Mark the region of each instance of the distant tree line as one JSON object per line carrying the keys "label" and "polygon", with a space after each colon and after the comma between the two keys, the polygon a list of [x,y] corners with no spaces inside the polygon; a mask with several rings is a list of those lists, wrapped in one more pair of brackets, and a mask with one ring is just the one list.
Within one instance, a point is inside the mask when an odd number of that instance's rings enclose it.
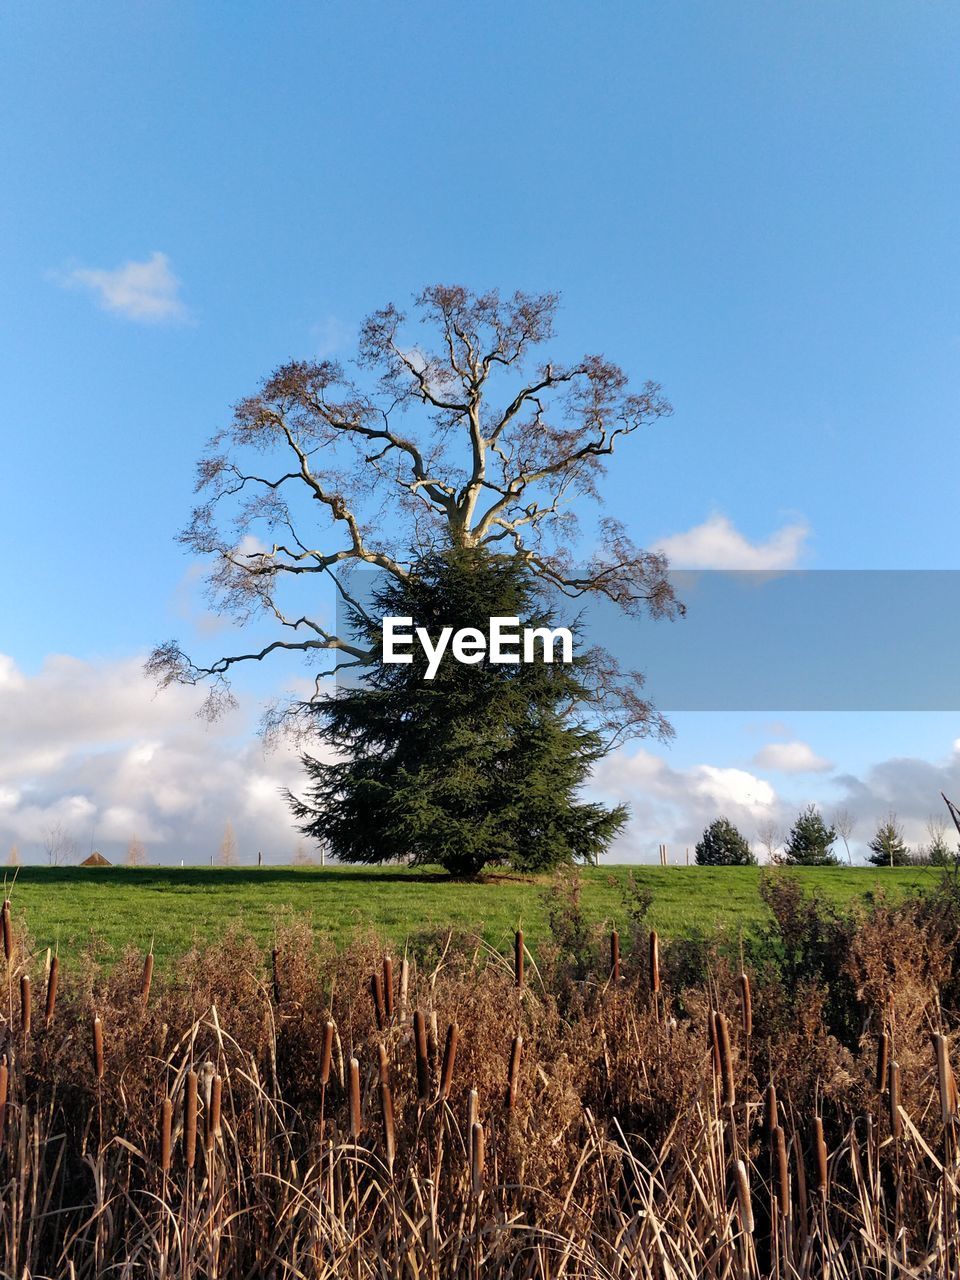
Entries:
{"label": "distant tree line", "polygon": [[[833,866],[842,864],[834,849],[839,838],[842,842],[851,862],[849,843],[854,824],[847,811],[839,810],[829,822],[814,805],[809,805],[798,814],[787,836],[783,838],[772,824],[765,823],[757,833],[770,863],[789,866]],[[905,842],[903,829],[895,813],[890,813],[877,827],[868,844],[868,862],[878,867],[937,866],[954,866],[960,864],[960,850],[951,846],[947,838],[947,827],[942,820],[931,818],[928,824],[928,842],[913,849]],[[758,860],[749,841],[727,817],[718,817],[706,827],[695,849],[696,864],[706,866],[757,865]]]}

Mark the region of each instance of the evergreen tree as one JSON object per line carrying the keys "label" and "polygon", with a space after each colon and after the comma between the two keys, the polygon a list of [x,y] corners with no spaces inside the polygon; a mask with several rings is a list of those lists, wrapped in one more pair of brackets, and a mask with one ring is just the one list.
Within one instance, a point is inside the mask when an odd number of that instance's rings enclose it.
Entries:
{"label": "evergreen tree", "polygon": [[836,828],[826,824],[821,814],[814,805],[810,805],[798,815],[784,848],[784,862],[790,865],[838,865],[839,861],[831,850],[837,836]]}
{"label": "evergreen tree", "polygon": [[871,853],[867,861],[877,866],[908,866],[911,862],[910,850],[903,839],[903,831],[896,819],[896,815],[891,813],[885,821],[879,824],[875,833],[869,844]]}
{"label": "evergreen tree", "polygon": [[[357,687],[341,687],[316,706],[316,731],[341,757],[329,764],[307,755],[302,758],[311,783],[305,798],[289,797],[303,833],[323,842],[340,861],[371,864],[402,857],[415,865],[438,864],[456,876],[476,876],[486,865],[506,865],[521,871],[541,870],[577,860],[594,860],[625,822],[626,810],[578,800],[577,792],[604,749],[598,732],[570,721],[570,711],[583,703],[582,657],[572,663],[493,664],[488,658],[467,666],[446,653],[433,680],[425,680],[426,659],[419,645],[412,645],[410,664],[375,663],[364,670]],[[517,559],[496,559],[485,552],[461,550],[427,557],[407,582],[388,581],[365,612],[358,606],[351,610],[351,628],[362,643],[382,646],[381,617],[412,617],[414,627],[425,627],[434,641],[441,626],[474,627],[486,634],[491,616],[518,617],[521,626],[552,626],[552,615],[538,608],[531,575]]]}
{"label": "evergreen tree", "polygon": [[741,865],[756,865],[756,860],[746,839],[736,827],[724,816],[713,821],[705,830],[695,849],[695,858],[698,865],[720,866]]}

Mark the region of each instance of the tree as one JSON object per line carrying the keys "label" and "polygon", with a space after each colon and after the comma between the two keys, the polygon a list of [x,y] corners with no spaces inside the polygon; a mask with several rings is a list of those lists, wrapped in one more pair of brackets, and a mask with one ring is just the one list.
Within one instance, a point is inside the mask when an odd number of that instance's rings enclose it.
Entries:
{"label": "tree", "polygon": [[846,808],[840,807],[833,812],[831,823],[837,834],[843,842],[849,865],[853,863],[849,841],[855,828],[856,823],[851,813]]}
{"label": "tree", "polygon": [[236,851],[236,840],[232,822],[227,820],[218,853],[218,860],[221,866],[234,866],[237,860]]}
{"label": "tree", "polygon": [[789,865],[838,865],[838,860],[831,850],[837,836],[836,828],[827,825],[815,805],[809,805],[798,816],[791,830],[784,851],[784,861]]}
{"label": "tree", "polygon": [[958,852],[951,848],[947,840],[947,827],[944,820],[931,816],[927,824],[927,832],[930,840],[923,851],[926,858],[933,866],[952,866],[957,864],[958,858]]}
{"label": "tree", "polygon": [[748,865],[756,865],[756,859],[746,839],[734,825],[725,817],[720,817],[712,822],[705,830],[695,848],[695,858],[698,865],[715,866]]}
{"label": "tree", "polygon": [[777,865],[781,859],[780,849],[783,843],[783,834],[781,829],[773,819],[767,819],[759,824],[757,830],[758,838],[767,856],[767,860],[770,864]]}
{"label": "tree", "polygon": [[[532,872],[595,857],[623,825],[626,811],[580,800],[577,792],[604,748],[598,731],[569,723],[568,711],[582,696],[582,657],[569,664],[544,662],[497,664],[487,655],[469,666],[446,655],[432,679],[425,679],[426,655],[414,649],[409,664],[377,663],[365,669],[359,681],[324,697],[314,708],[320,736],[339,753],[333,764],[303,756],[311,786],[306,798],[291,799],[303,833],[325,844],[340,861],[373,864],[400,857],[416,865],[437,863],[456,876],[475,876],[488,864]],[[550,628],[553,619],[538,609],[532,571],[522,560],[495,558],[479,547],[430,556],[405,580],[388,580],[375,595],[376,613],[409,619],[435,637],[441,626],[486,628],[490,617],[517,618],[525,626]],[[359,606],[352,611],[352,631],[362,645],[379,645],[380,629]]]}
{"label": "tree", "polygon": [[910,851],[903,838],[903,829],[897,820],[896,813],[891,813],[888,818],[879,824],[868,846],[871,852],[867,860],[875,866],[886,866],[893,867],[910,865],[911,861]]}
{"label": "tree", "polygon": [[46,854],[49,865],[54,866],[62,866],[74,861],[77,857],[78,852],[76,839],[64,829],[60,822],[55,822],[46,830],[44,840]]}
{"label": "tree", "polygon": [[7,857],[6,865],[13,867],[19,867],[21,864],[21,860],[18,848],[16,844],[12,844]]}
{"label": "tree", "polygon": [[[193,553],[213,559],[209,582],[213,606],[246,624],[259,616],[275,629],[270,639],[202,666],[194,663],[173,639],[157,647],[146,665],[161,683],[210,681],[207,714],[215,715],[233,700],[228,683],[236,665],[286,651],[314,662],[314,694],[277,708],[272,724],[303,717],[310,728],[327,673],[377,661],[376,633],[349,635],[318,606],[318,585],[330,583],[348,612],[354,605],[348,569],[373,566],[401,587],[415,579],[426,556],[451,549],[476,550],[522,563],[536,581],[576,600],[608,600],[628,615],[676,616],[681,610],[667,577],[665,557],[635,547],[621,524],[601,518],[589,557],[578,567],[571,550],[578,538],[576,507],[600,501],[605,467],[619,445],[672,411],[652,381],[632,391],[621,368],[598,354],[567,363],[534,354],[554,336],[557,295],[475,293],[463,287],[438,285],[425,289],[415,301],[416,332],[393,304],[373,313],[362,326],[354,375],[333,361],[287,363],[236,406],[232,423],[215,437],[198,465],[199,504],[180,538]],[[667,734],[670,728],[641,692],[640,673],[622,671],[609,653],[597,649],[583,675],[579,710],[612,735]]]}
{"label": "tree", "polygon": [[127,846],[125,857],[125,864],[132,867],[141,866],[146,864],[146,852],[145,847],[137,836],[133,836]]}
{"label": "tree", "polygon": [[314,864],[314,860],[307,849],[304,841],[300,840],[295,846],[293,856],[293,865],[301,867],[310,866]]}

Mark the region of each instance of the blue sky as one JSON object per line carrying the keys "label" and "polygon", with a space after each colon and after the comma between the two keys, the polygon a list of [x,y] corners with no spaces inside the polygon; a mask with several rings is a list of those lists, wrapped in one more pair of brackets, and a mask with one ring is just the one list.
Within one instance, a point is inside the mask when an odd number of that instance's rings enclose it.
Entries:
{"label": "blue sky", "polygon": [[[956,246],[960,13],[948,4],[485,4],[59,5],[13,3],[4,10],[0,73],[5,128],[0,136],[4,451],[0,512],[6,590],[0,649],[22,689],[17,714],[66,688],[132,689],[139,657],[170,633],[196,645],[215,643],[175,535],[191,504],[193,460],[234,402],[276,364],[293,356],[344,355],[365,312],[435,281],[562,292],[561,345],[572,352],[601,349],[637,377],[660,380],[677,411],[609,475],[606,502],[642,543],[823,568],[959,568],[955,490],[959,470],[960,270]],[[950,773],[960,716],[791,717],[779,741],[802,741],[835,769],[777,773],[752,762],[766,740],[749,717],[683,715],[666,760],[688,783],[698,768],[735,769],[765,781],[786,804],[846,795],[839,781],[903,755]],[[84,736],[82,700],[57,765],[15,760],[24,727],[7,717],[11,762],[1,767],[0,836],[34,849],[52,817],[119,843],[127,826],[146,829],[157,856],[199,852],[212,837],[199,818],[148,809],[148,768],[137,803],[95,781],[137,751],[136,714]],[[282,771],[249,736],[254,710],[205,740],[149,700],[140,713],[161,755],[181,732],[189,760],[247,761],[208,795],[211,830],[229,817],[231,784],[263,798]],[[635,844],[641,853],[700,819],[673,810]],[[240,847],[266,839],[277,813],[264,801]],[[919,801],[881,793],[869,803],[897,805],[920,822]],[[56,654],[80,664],[72,679],[48,670]]]}

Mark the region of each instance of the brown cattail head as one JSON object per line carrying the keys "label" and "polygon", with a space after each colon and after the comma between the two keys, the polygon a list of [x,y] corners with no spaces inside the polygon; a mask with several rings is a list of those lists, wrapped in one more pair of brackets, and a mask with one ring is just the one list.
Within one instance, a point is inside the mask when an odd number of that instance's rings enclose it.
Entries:
{"label": "brown cattail head", "polygon": [[4,954],[8,964],[11,960],[13,953],[13,943],[11,919],[11,905],[10,900],[6,898],[0,911],[0,928],[2,928]]}
{"label": "brown cattail head", "polygon": [[735,1084],[731,1044],[726,1016],[719,1010],[716,1014],[716,1026],[722,1086],[723,1104],[727,1107],[734,1107],[736,1099]]}
{"label": "brown cattail head", "polygon": [[272,982],[274,1003],[280,1005],[282,995],[280,979],[279,964],[279,948],[273,947],[271,952],[272,970]]}
{"label": "brown cattail head", "polygon": [[142,973],[140,995],[141,1002],[145,1007],[149,1000],[155,963],[153,950],[151,950],[145,955]]}
{"label": "brown cattail head", "polygon": [[822,1118],[816,1117],[814,1124],[814,1148],[817,1176],[817,1186],[821,1193],[826,1197],[828,1184],[827,1151],[824,1138]]}
{"label": "brown cattail head", "polygon": [[356,1057],[351,1057],[349,1065],[349,1101],[350,1123],[350,1136],[356,1141],[360,1136],[362,1131],[361,1112],[360,1071],[359,1063]]}
{"label": "brown cattail head", "polygon": [[743,1160],[738,1159],[735,1164],[735,1176],[739,1209],[742,1229],[747,1235],[752,1235],[754,1231],[754,1218],[747,1170]]}
{"label": "brown cattail head", "polygon": [[484,1164],[485,1158],[485,1143],[483,1126],[478,1122],[474,1122],[472,1131],[471,1187],[474,1195],[479,1196],[483,1187]]}
{"label": "brown cattail head", "polygon": [[209,1103],[206,1118],[206,1146],[208,1150],[212,1150],[221,1134],[222,1078],[218,1075],[214,1075],[211,1082]]}
{"label": "brown cattail head", "polygon": [[184,1112],[184,1146],[186,1165],[189,1170],[195,1166],[197,1135],[198,1101],[198,1074],[192,1070],[187,1073]]}
{"label": "brown cattail head", "polygon": [[377,1045],[378,1050],[379,1080],[381,1084],[390,1084],[390,1067],[388,1054],[385,1046],[381,1043]]}
{"label": "brown cattail head", "polygon": [[5,1121],[9,1088],[9,1071],[7,1055],[3,1054],[0,1058],[0,1148],[3,1144],[5,1135]]}
{"label": "brown cattail head", "polygon": [[444,1100],[449,1097],[459,1038],[459,1027],[455,1024],[450,1024],[446,1034],[439,1090],[439,1097]]}
{"label": "brown cattail head", "polygon": [[752,1036],[753,1024],[751,989],[749,975],[745,972],[741,972],[739,978],[739,987],[741,1011],[741,1023],[744,1036],[748,1038]]}
{"label": "brown cattail head", "polygon": [[878,1037],[877,1050],[876,1079],[876,1088],[881,1091],[887,1086],[888,1065],[890,1042],[888,1033],[883,1029]]}
{"label": "brown cattail head", "polygon": [[381,1069],[380,1089],[381,1111],[384,1135],[385,1158],[388,1169],[392,1175],[395,1159],[395,1138],[394,1115],[392,1091],[388,1080],[385,1080]]}
{"label": "brown cattail head", "polygon": [[392,1018],[394,1013],[394,982],[392,957],[385,956],[382,963],[383,977],[382,976],[385,1010],[388,1018]]}
{"label": "brown cattail head", "polygon": [[506,1102],[508,1110],[512,1112],[515,1108],[517,1098],[519,1078],[519,1072],[522,1049],[522,1037],[518,1034],[513,1039],[509,1065]]}
{"label": "brown cattail head", "polygon": [[28,975],[22,974],[20,980],[21,1020],[21,1028],[24,1041],[30,1036],[32,1016],[32,1001],[31,982]]}
{"label": "brown cattail head", "polygon": [[772,1138],[773,1132],[779,1123],[778,1099],[775,1085],[771,1081],[766,1087],[764,1095],[764,1132],[768,1140]]}
{"label": "brown cattail head", "polygon": [[160,1129],[161,1134],[160,1155],[160,1165],[163,1172],[169,1171],[171,1166],[172,1146],[172,1126],[173,1106],[170,1097],[164,1097],[161,1106]]}
{"label": "brown cattail head", "polygon": [[103,1026],[99,1015],[95,1013],[92,1026],[93,1056],[93,1063],[96,1077],[98,1081],[102,1080],[105,1072]]}
{"label": "brown cattail head", "polygon": [[399,1006],[401,1019],[405,1017],[406,1013],[408,997],[410,968],[408,957],[404,953],[401,963],[399,986]]}
{"label": "brown cattail head", "polygon": [[660,968],[660,955],[659,938],[656,930],[652,930],[649,939],[649,955],[650,985],[651,993],[655,995],[660,992],[661,987]]}
{"label": "brown cattail head", "polygon": [[321,1050],[320,1067],[320,1085],[325,1088],[329,1082],[331,1068],[333,1044],[335,1028],[333,1021],[328,1020],[325,1024]]}
{"label": "brown cattail head", "polygon": [[708,1017],[707,1031],[715,1078],[719,1080],[721,1069],[719,1038],[716,1010],[710,1009]]}
{"label": "brown cattail head", "polygon": [[785,1219],[791,1215],[791,1208],[789,1184],[789,1170],[784,1129],[778,1124],[773,1131],[772,1138],[772,1151],[773,1163],[776,1176],[776,1184],[780,1213]]}
{"label": "brown cattail head", "polygon": [[413,1016],[414,1042],[416,1065],[418,1100],[424,1102],[429,1098],[430,1090],[430,1078],[425,1017],[421,1011],[417,1009]]}
{"label": "brown cattail head", "polygon": [[522,988],[524,983],[524,938],[522,929],[517,929],[515,936],[514,958],[515,976],[515,984],[517,988]]}
{"label": "brown cattail head", "polygon": [[382,979],[380,973],[374,972],[371,976],[370,982],[371,992],[377,1028],[382,1029],[386,1020]]}
{"label": "brown cattail head", "polygon": [[620,982],[620,944],[618,931],[614,929],[611,933],[610,938],[610,974],[611,980],[615,983]]}
{"label": "brown cattail head", "polygon": [[950,1125],[953,1114],[952,1105],[954,1100],[951,1086],[952,1070],[949,1059],[949,1049],[946,1037],[938,1033],[934,1038],[934,1047],[937,1065],[940,1097],[942,1122],[945,1128]]}
{"label": "brown cattail head", "polygon": [[59,958],[55,954],[51,961],[47,984],[45,1011],[45,1024],[49,1029],[54,1017],[59,979]]}
{"label": "brown cattail head", "polygon": [[895,1140],[899,1139],[901,1132],[900,1101],[900,1067],[896,1061],[891,1059],[888,1070],[888,1100],[891,1136]]}

